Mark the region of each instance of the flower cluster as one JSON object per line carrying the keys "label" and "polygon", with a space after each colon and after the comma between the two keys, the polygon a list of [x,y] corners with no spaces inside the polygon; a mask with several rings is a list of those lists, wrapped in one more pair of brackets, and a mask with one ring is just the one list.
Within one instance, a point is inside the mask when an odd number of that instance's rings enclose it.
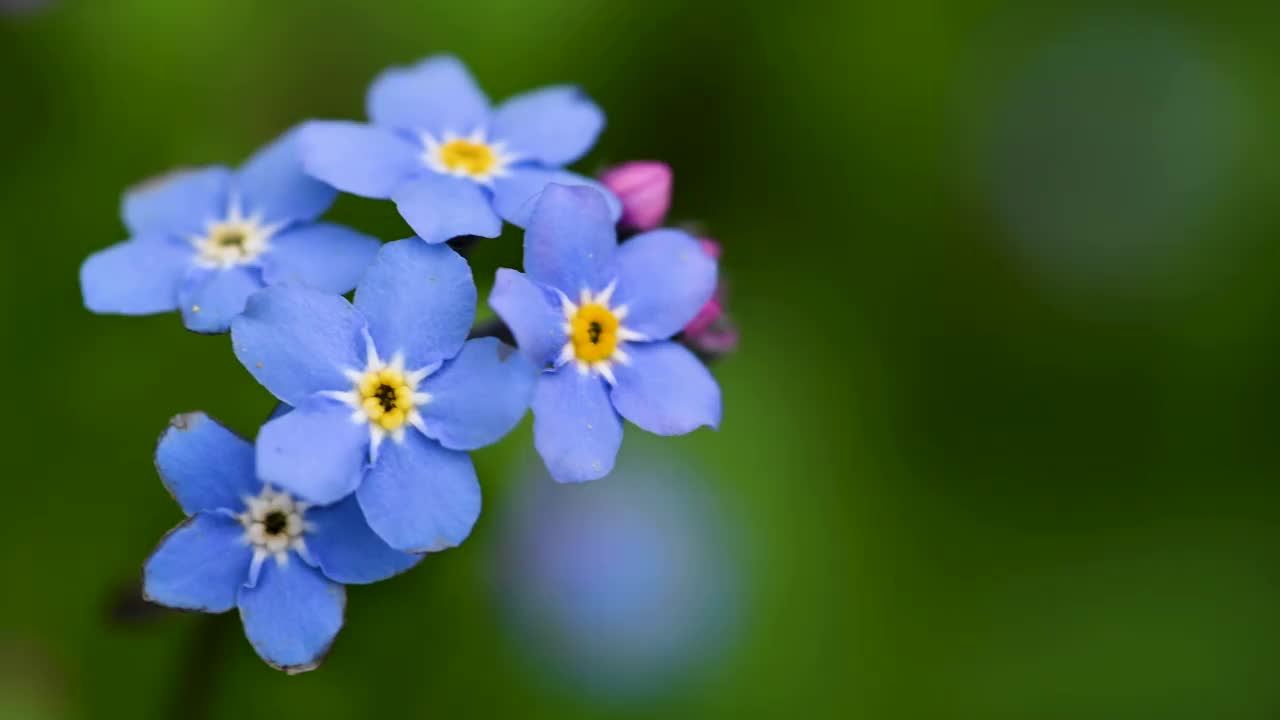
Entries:
{"label": "flower cluster", "polygon": [[[213,167],[173,173],[125,193],[122,214],[131,239],[90,256],[80,270],[85,306],[97,313],[140,315],[178,310],[188,330],[229,334],[235,357],[281,405],[249,443],[200,412],[176,416],[155,449],[159,476],[189,518],[166,536],[144,566],[144,595],[165,606],[218,613],[238,607],[248,639],[265,662],[292,673],[317,667],[343,623],[347,585],[378,582],[415,566],[424,554],[457,546],[468,537],[481,512],[481,489],[469,452],[499,442],[533,408],[535,445],[555,481],[575,483],[608,475],[621,443],[624,419],[655,434],[678,435],[721,422],[721,390],[701,360],[725,352],[736,342],[718,289],[717,246],[676,229],[658,229],[670,203],[671,177],[666,165],[631,162],[594,180],[563,169],[590,150],[605,123],[602,111],[575,87],[552,87],[519,95],[493,108],[459,60],[440,56],[382,73],[368,93],[368,124],[314,120],[287,132],[237,169]],[[446,241],[465,236],[498,237],[504,221],[525,229],[523,272],[500,268],[488,303],[506,325],[499,334],[473,326],[479,303],[471,266]],[[417,236],[387,243],[320,219],[339,191],[392,201]]]}

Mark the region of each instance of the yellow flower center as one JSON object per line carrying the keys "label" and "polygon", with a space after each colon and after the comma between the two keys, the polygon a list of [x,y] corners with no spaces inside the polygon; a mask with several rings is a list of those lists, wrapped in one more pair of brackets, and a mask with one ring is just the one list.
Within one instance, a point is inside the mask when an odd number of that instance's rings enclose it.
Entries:
{"label": "yellow flower center", "polygon": [[213,236],[213,242],[218,246],[224,248],[232,248],[243,251],[244,245],[248,235],[240,228],[224,228]]}
{"label": "yellow flower center", "polygon": [[264,251],[273,228],[265,228],[250,220],[232,219],[211,225],[205,236],[194,238],[202,259],[213,265],[225,267],[251,261]]}
{"label": "yellow flower center", "polygon": [[486,175],[497,165],[498,157],[491,147],[487,144],[474,142],[464,139],[454,139],[440,146],[439,155],[441,162],[451,171],[462,171],[469,175],[478,176]]}
{"label": "yellow flower center", "polygon": [[406,423],[414,407],[413,390],[402,372],[389,366],[380,370],[367,372],[360,381],[357,388],[361,398],[361,407],[371,421],[389,431],[398,429]]}
{"label": "yellow flower center", "polygon": [[570,321],[570,338],[577,360],[588,363],[594,363],[611,358],[617,348],[618,340],[619,318],[604,305],[592,303],[581,306]]}

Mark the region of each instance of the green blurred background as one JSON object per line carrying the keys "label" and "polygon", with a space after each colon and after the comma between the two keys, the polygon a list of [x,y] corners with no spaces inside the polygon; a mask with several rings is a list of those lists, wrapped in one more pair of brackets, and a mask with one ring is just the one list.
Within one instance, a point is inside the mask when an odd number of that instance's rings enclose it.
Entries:
{"label": "green blurred background", "polygon": [[[1034,8],[1001,2],[742,3],[531,1],[65,0],[0,18],[0,234],[6,377],[13,380],[0,534],[0,719],[235,717],[458,717],[1273,718],[1280,715],[1280,569],[1275,412],[1280,400],[1280,321],[1276,5],[1238,2],[1075,3]],[[582,171],[629,159],[666,159],[677,172],[673,221],[692,221],[722,241],[743,348],[716,368],[727,400],[723,431],[652,443],[632,428],[623,454],[652,451],[698,469],[691,480],[711,502],[735,573],[733,621],[691,644],[711,647],[664,682],[620,692],[591,685],[512,633],[493,559],[511,550],[500,523],[525,484],[529,425],[477,456],[487,507],[469,542],[388,583],[351,589],[346,628],[320,671],[290,679],[256,659],[233,617],[153,614],[127,603],[144,557],[180,516],[150,464],[154,440],[171,414],[200,408],[251,435],[272,405],[233,358],[228,341],[184,333],[177,317],[94,317],[80,307],[77,266],[92,251],[125,238],[116,207],[123,188],[174,166],[237,162],[295,122],[309,117],[362,118],[364,88],[380,69],[439,52],[461,55],[494,100],[546,83],[578,82],[606,109],[610,125]],[[409,234],[388,204],[343,197],[330,215],[391,240]],[[519,232],[511,230],[473,254],[478,279],[519,262]]]}

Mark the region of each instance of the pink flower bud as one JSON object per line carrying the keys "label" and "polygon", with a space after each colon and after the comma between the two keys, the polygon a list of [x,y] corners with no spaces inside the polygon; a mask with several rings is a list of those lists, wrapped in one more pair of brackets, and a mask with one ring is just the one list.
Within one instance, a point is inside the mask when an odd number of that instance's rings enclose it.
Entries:
{"label": "pink flower bud", "polygon": [[653,161],[632,161],[614,167],[604,172],[600,180],[622,201],[621,225],[641,231],[650,230],[661,225],[670,206],[673,179],[670,167],[664,163]]}
{"label": "pink flower bud", "polygon": [[685,327],[684,331],[687,335],[694,336],[700,335],[712,326],[724,313],[723,303],[718,288],[717,293],[701,308],[692,321]]}
{"label": "pink flower bud", "polygon": [[720,244],[715,240],[708,238],[699,238],[698,241],[704,252],[713,259],[717,260],[721,257],[722,251]]}
{"label": "pink flower bud", "polygon": [[[739,340],[738,331],[729,318],[726,309],[727,293],[723,283],[719,283],[713,296],[701,309],[684,329],[685,342],[694,349],[706,355],[723,355],[735,349]],[[699,242],[704,252],[709,256],[718,260],[721,254],[721,247],[717,241],[700,237]]]}

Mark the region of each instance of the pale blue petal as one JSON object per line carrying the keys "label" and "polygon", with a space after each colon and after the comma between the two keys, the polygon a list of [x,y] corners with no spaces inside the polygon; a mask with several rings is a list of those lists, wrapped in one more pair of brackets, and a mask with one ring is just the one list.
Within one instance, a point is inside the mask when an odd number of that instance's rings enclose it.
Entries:
{"label": "pale blue petal", "polygon": [[497,271],[495,283],[489,299],[489,304],[512,332],[522,354],[538,367],[543,367],[555,360],[567,341],[564,325],[566,321],[558,295],[532,281],[526,275],[503,267]]}
{"label": "pale blue petal", "polygon": [[188,275],[179,294],[180,307],[185,327],[195,332],[211,334],[228,332],[232,320],[244,310],[248,298],[263,287],[260,269],[247,266],[234,266],[226,269],[197,269]]}
{"label": "pale blue petal", "polygon": [[423,556],[400,552],[393,549],[374,533],[367,523],[354,494],[333,505],[310,509],[305,517],[315,529],[307,534],[306,541],[309,553],[329,579],[345,584],[368,584],[386,579],[412,568]]}
{"label": "pale blue petal", "polygon": [[351,382],[343,373],[344,369],[364,370],[365,364],[364,319],[343,297],[306,287],[286,285],[269,287],[251,296],[243,314],[232,322],[232,341],[236,356],[255,378],[279,399],[296,407],[316,392],[330,390],[350,390]]}
{"label": "pale blue petal", "polygon": [[369,458],[370,436],[367,422],[354,422],[352,408],[335,400],[324,398],[313,398],[298,406],[292,411],[267,423],[260,429],[257,439],[257,475],[264,483],[286,490],[311,502],[321,504],[333,503],[353,492],[361,481]]}
{"label": "pale blue petal", "polygon": [[548,166],[562,166],[573,162],[588,152],[594,144],[605,123],[604,113],[580,88],[573,86],[553,86],[532,91],[507,99],[494,111],[491,135],[493,141],[507,142],[507,148],[522,160],[529,159]]}
{"label": "pale blue petal", "polygon": [[249,547],[241,540],[244,530],[237,520],[225,514],[200,512],[187,520],[165,536],[144,565],[144,596],[148,601],[175,608],[215,613],[225,612],[235,606],[237,591],[247,580],[252,553]]}
{"label": "pale blue petal", "polygon": [[160,235],[183,238],[204,234],[206,223],[222,219],[227,215],[232,172],[224,167],[210,167],[193,170],[180,170],[146,182],[128,191],[123,199],[122,213],[125,224],[134,235]]}
{"label": "pale blue petal", "polygon": [[448,450],[416,431],[409,430],[402,443],[384,442],[377,461],[357,491],[357,497],[368,523],[378,535],[392,547],[405,552],[433,552],[456,546],[466,539],[479,516],[481,507],[481,491],[471,459],[466,453]]}
{"label": "pale blue petal", "polygon": [[686,327],[713,296],[717,282],[717,264],[689,234],[677,230],[666,229],[652,231],[635,236],[621,246],[617,254],[618,283],[613,302],[628,307],[625,326],[654,340],[668,339]]}
{"label": "pale blue petal", "polygon": [[483,338],[468,341],[457,356],[425,380],[419,388],[432,398],[420,411],[428,434],[447,448],[459,450],[474,450],[497,442],[517,425],[528,409],[538,371],[527,359],[495,338]]}
{"label": "pale blue petal", "polygon": [[365,317],[378,354],[386,361],[396,353],[403,353],[409,369],[418,369],[454,356],[465,342],[475,315],[477,294],[470,268],[463,258],[446,245],[428,245],[415,237],[384,245],[360,282],[355,298],[355,306]]}
{"label": "pale blue petal", "polygon": [[451,56],[434,56],[408,67],[390,68],[378,76],[369,88],[366,100],[367,115],[376,125],[410,131],[427,131],[440,138],[446,131],[465,136],[488,122],[489,101],[461,61]]}
{"label": "pale blue petal", "polygon": [[155,463],[162,482],[187,514],[223,509],[240,512],[243,507],[242,497],[258,495],[261,485],[255,476],[254,450],[250,443],[201,412],[193,412],[173,417],[158,443],[155,455]]}
{"label": "pale blue petal", "polygon": [[262,256],[263,272],[267,284],[295,283],[309,286],[330,293],[345,294],[354,288],[381,246],[380,240],[344,226],[326,223],[303,225],[287,231],[271,239],[269,252]]}
{"label": "pale blue petal", "polygon": [[341,121],[313,121],[304,125],[300,132],[299,144],[304,168],[308,174],[344,192],[366,197],[381,199],[388,198],[396,186],[416,173],[426,171],[419,157],[421,150],[389,130],[360,123]]}
{"label": "pale blue petal", "polygon": [[344,622],[346,595],[344,587],[323,577],[319,572],[291,553],[283,566],[271,559],[264,563],[256,585],[240,588],[238,602],[246,636],[260,657],[275,668],[294,674],[315,669],[323,660]]}
{"label": "pale blue petal", "polygon": [[621,214],[621,204],[617,197],[602,184],[594,180],[568,171],[548,169],[535,166],[517,166],[511,170],[509,175],[497,178],[493,182],[495,208],[504,219],[520,228],[529,227],[531,217],[540,195],[551,184],[573,187],[588,187],[598,192],[603,198],[611,226],[616,223]]}
{"label": "pale blue petal", "polygon": [[471,235],[494,238],[501,234],[502,221],[493,209],[491,199],[485,190],[473,180],[427,171],[397,186],[391,196],[403,218],[418,235],[429,244],[441,243],[458,236]]}
{"label": "pale blue petal", "polygon": [[630,344],[625,347],[631,361],[625,364],[615,364],[614,371],[617,382],[611,393],[613,404],[626,419],[645,430],[660,435],[683,435],[703,426],[718,428],[721,418],[721,391],[713,376],[691,351],[674,342]]}
{"label": "pale blue petal", "polygon": [[337,194],[335,189],[307,174],[303,169],[298,141],[299,130],[295,127],[269,145],[260,150],[241,167],[236,176],[234,186],[243,213],[247,216],[258,216],[267,224],[311,221],[323,214],[333,202]]}
{"label": "pale blue petal", "polygon": [[613,219],[609,215],[602,195],[588,188],[552,184],[541,195],[525,235],[524,252],[525,271],[532,280],[563,292],[575,302],[583,289],[601,291],[616,278],[616,233]]}
{"label": "pale blue petal", "polygon": [[194,248],[187,242],[152,238],[132,240],[112,246],[91,255],[80,267],[80,281],[84,304],[92,312],[104,314],[143,315],[172,311],[178,307],[178,293],[184,279],[193,262]]}
{"label": "pale blue petal", "polygon": [[598,479],[609,474],[612,470],[623,436],[622,422],[611,403],[603,380],[593,375],[582,374],[571,364],[557,371],[542,373],[535,389],[533,400],[535,446],[552,476],[557,482],[579,482]]}

